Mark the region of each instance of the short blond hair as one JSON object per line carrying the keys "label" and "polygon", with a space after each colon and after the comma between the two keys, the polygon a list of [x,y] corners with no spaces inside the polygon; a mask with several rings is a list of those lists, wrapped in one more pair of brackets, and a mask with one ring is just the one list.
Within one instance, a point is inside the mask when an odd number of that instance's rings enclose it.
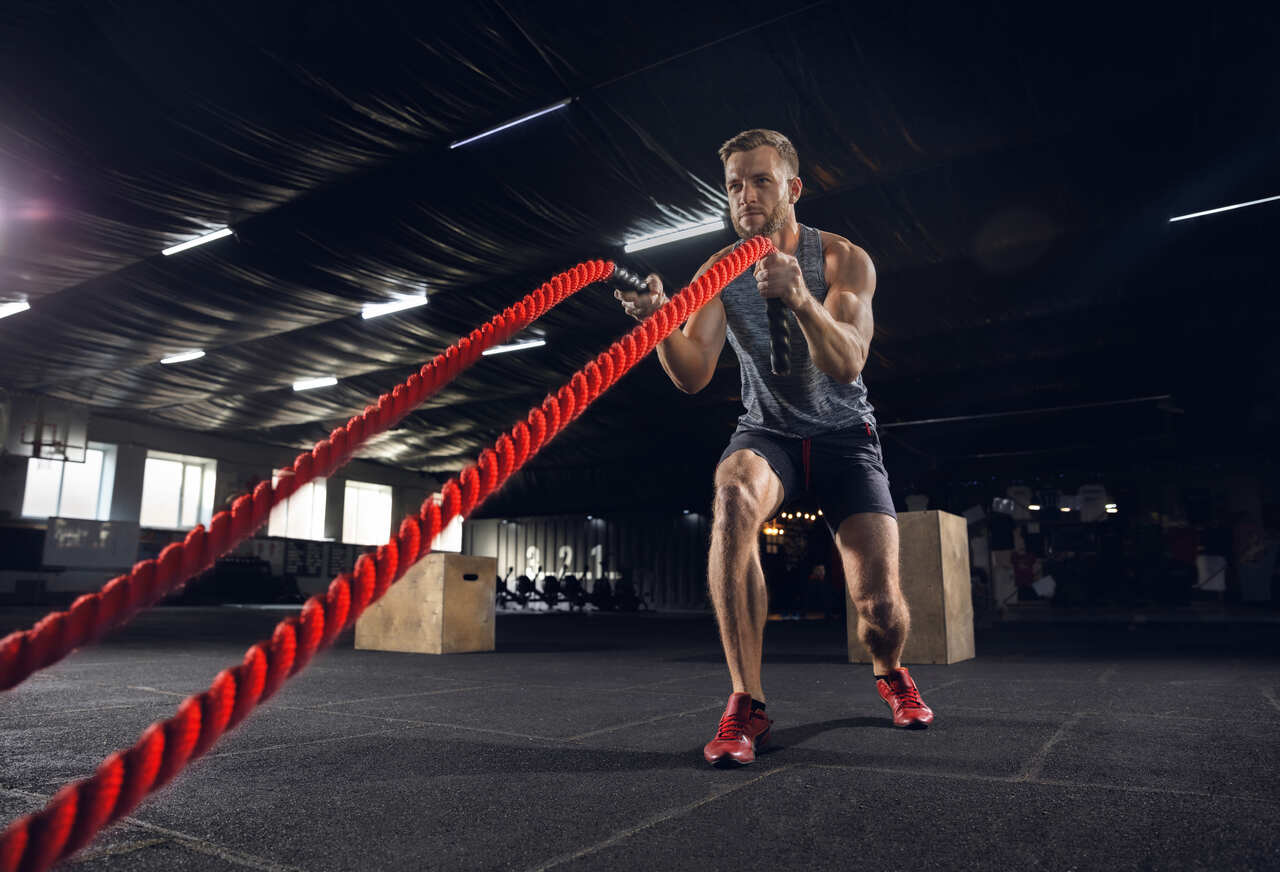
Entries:
{"label": "short blond hair", "polygon": [[798,176],[798,155],[794,146],[787,136],[777,131],[766,129],[751,129],[740,132],[725,142],[719,149],[719,155],[723,163],[727,163],[728,157],[733,153],[749,151],[762,146],[771,146],[778,152],[791,178]]}

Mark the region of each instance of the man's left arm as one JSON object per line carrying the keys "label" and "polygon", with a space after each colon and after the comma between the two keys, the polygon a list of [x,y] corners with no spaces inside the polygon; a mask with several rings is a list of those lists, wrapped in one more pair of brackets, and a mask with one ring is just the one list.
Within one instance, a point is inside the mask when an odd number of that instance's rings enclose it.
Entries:
{"label": "man's left arm", "polygon": [[[761,287],[762,296],[779,296],[795,314],[816,367],[837,381],[848,384],[856,380],[865,366],[874,330],[872,303],[876,280],[874,265],[864,250],[846,240],[837,238],[831,241],[826,252],[826,274],[829,290],[822,304],[806,288],[796,259],[783,255],[772,255],[762,261],[766,278]],[[775,276],[785,281],[771,281]]]}

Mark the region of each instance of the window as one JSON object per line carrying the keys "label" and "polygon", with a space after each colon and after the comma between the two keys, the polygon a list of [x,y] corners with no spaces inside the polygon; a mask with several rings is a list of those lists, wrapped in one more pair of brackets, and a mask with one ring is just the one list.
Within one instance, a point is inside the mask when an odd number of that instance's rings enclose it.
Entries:
{"label": "window", "polygon": [[392,488],[388,486],[347,480],[345,491],[342,541],[349,544],[378,545],[386,543],[391,535],[392,513]]}
{"label": "window", "polygon": [[145,460],[140,524],[145,527],[190,528],[201,523],[208,523],[212,515],[216,464],[215,460],[149,452]]}
{"label": "window", "polygon": [[109,516],[115,464],[115,446],[92,443],[86,449],[85,461],[81,463],[33,458],[29,459],[22,514],[28,517],[61,517],[94,520],[107,520]]}
{"label": "window", "polygon": [[[298,539],[324,540],[324,536],[327,484],[325,479],[315,479],[300,488],[284,502],[272,509],[268,524],[268,535]],[[273,478],[273,484],[280,480],[277,473]]]}

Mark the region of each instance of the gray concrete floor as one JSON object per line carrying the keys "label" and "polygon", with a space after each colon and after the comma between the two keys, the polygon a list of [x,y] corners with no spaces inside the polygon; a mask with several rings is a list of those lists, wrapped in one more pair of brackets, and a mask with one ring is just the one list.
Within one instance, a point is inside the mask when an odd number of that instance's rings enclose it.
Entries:
{"label": "gray concrete floor", "polygon": [[[771,622],[767,633],[765,678],[776,743],[755,765],[736,771],[712,770],[700,758],[729,690],[712,620],[699,615],[501,615],[496,653],[438,657],[353,651],[348,635],[182,775],[66,864],[67,868],[127,870],[719,869],[1280,869],[1280,652],[1276,625],[1097,624],[999,626],[979,633],[977,660],[912,669],[938,720],[927,732],[895,731],[865,667],[845,663],[842,626]],[[0,697],[0,815],[5,821],[38,807],[62,784],[85,775],[229,666],[287,612],[255,610],[161,608],[100,645],[83,650]],[[29,625],[39,612],[0,611],[1,630]]]}

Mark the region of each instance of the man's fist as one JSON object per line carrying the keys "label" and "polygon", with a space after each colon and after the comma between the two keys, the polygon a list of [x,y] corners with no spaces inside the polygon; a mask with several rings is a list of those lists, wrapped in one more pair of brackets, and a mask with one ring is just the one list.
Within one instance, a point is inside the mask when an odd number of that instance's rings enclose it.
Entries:
{"label": "man's fist", "polygon": [[649,289],[647,294],[615,289],[614,294],[615,298],[621,301],[624,312],[639,321],[643,321],[667,301],[661,280],[656,274],[651,274],[646,277],[645,282]]}
{"label": "man's fist", "polygon": [[765,299],[778,298],[789,308],[796,309],[803,305],[810,296],[797,259],[791,255],[775,252],[758,261],[754,269],[754,274],[760,294]]}

